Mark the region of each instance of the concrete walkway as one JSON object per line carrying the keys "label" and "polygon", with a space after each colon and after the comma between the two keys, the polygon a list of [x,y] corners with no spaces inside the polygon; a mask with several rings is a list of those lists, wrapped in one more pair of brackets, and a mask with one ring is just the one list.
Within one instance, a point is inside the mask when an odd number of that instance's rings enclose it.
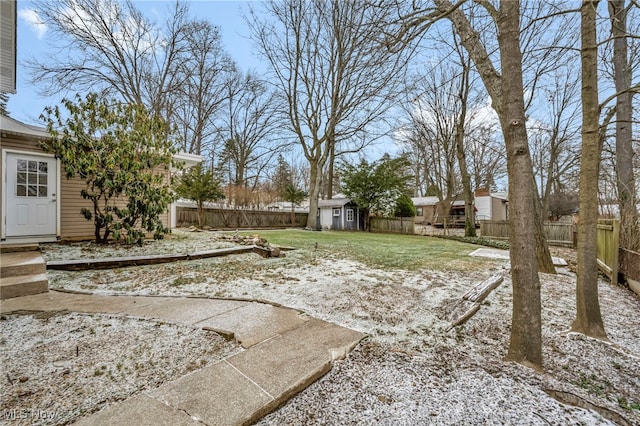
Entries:
{"label": "concrete walkway", "polygon": [[77,425],[109,425],[120,424],[151,425],[188,425],[192,424],[225,425],[251,424],[277,408],[330,370],[335,360],[342,358],[364,338],[364,334],[330,323],[312,318],[295,310],[257,302],[213,299],[174,297],[105,296],[51,291],[43,294],[14,298],[3,301],[0,307],[2,313],[21,311],[54,311],[65,310],[88,313],[105,313],[153,319],[215,331],[230,338],[234,338],[244,347],[243,351],[150,391],[144,392],[122,402],[111,405],[101,411],[78,421]]}

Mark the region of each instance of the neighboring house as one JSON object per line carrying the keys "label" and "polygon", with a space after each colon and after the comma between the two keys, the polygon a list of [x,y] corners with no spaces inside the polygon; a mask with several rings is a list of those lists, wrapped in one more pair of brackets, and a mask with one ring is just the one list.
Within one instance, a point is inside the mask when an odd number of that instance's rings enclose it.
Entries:
{"label": "neighboring house", "polygon": [[491,193],[486,189],[477,189],[475,193],[475,198],[476,216],[477,220],[504,221],[508,219],[508,197],[506,193]]}
{"label": "neighboring house", "polygon": [[[507,215],[508,199],[505,193],[491,193],[485,189],[478,189],[475,193],[474,205],[476,220],[507,220]],[[432,196],[427,197],[416,197],[412,199],[417,211],[415,220],[417,224],[424,224],[429,225],[442,223],[442,218],[438,216],[437,208],[439,201],[438,197]],[[464,222],[465,210],[465,202],[461,195],[457,195],[452,203],[449,214],[454,221],[460,221]]]}
{"label": "neighboring house", "polygon": [[275,211],[280,211],[291,212],[293,207],[294,212],[301,213],[308,213],[309,207],[308,200],[304,200],[301,204],[295,204],[291,202],[285,201],[278,202],[274,202],[264,207],[268,210]]}
{"label": "neighboring house", "polygon": [[413,203],[416,208],[415,224],[424,224],[431,225],[436,215],[436,207],[439,201],[438,197],[432,196],[426,197],[419,197],[411,198]]}
{"label": "neighboring house", "polygon": [[365,221],[364,212],[352,201],[338,193],[334,198],[326,200],[319,200],[318,205],[317,224],[319,229],[336,230],[364,230],[364,225]]}
{"label": "neighboring house", "polygon": [[[438,197],[432,196],[426,197],[418,197],[412,198],[416,211],[415,223],[429,225],[440,224],[443,222],[443,218],[438,214],[438,205],[440,202]],[[460,194],[454,200],[451,205],[450,210],[447,216],[450,219],[461,217],[464,223],[464,219],[465,203]]]}
{"label": "neighboring house", "polygon": [[[82,240],[94,238],[94,224],[83,217],[80,212],[83,207],[92,208],[91,203],[81,197],[80,192],[85,184],[81,179],[66,179],[59,160],[52,155],[42,151],[41,144],[50,138],[49,133],[43,128],[28,125],[6,116],[0,116],[0,148],[2,159],[0,167],[0,174],[2,181],[0,196],[0,208],[2,216],[0,226],[1,241],[30,242],[47,242],[61,240]],[[180,154],[173,157],[188,167],[201,161],[201,157],[187,154]],[[169,228],[175,223],[175,207],[171,206],[168,212],[162,215],[162,222]]]}

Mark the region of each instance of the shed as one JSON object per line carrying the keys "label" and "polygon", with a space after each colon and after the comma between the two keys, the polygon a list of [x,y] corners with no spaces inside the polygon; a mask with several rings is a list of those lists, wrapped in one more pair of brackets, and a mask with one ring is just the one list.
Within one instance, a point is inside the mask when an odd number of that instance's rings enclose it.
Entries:
{"label": "shed", "polygon": [[338,230],[364,230],[365,219],[363,211],[356,204],[342,194],[337,194],[334,198],[325,200],[318,200],[317,226],[319,229]]}
{"label": "shed", "polygon": [[[49,139],[50,135],[44,128],[28,125],[6,116],[0,116],[0,149],[1,155],[0,174],[2,178],[0,197],[0,207],[2,218],[0,225],[0,234],[2,242],[48,242],[60,240],[83,240],[95,238],[93,223],[85,219],[80,212],[83,207],[91,208],[90,202],[81,197],[80,192],[84,185],[84,181],[75,178],[66,180],[60,160],[41,150],[41,143]],[[183,162],[187,167],[201,161],[201,157],[188,154],[181,154],[174,157],[177,161]],[[173,209],[171,208],[160,217],[166,227],[171,227]]]}

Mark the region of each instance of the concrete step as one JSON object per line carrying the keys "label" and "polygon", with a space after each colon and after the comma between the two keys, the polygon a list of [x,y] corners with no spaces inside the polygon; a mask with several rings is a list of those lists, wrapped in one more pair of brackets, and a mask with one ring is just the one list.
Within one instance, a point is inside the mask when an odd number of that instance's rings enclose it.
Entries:
{"label": "concrete step", "polygon": [[40,253],[36,251],[26,251],[24,252],[19,252],[3,253],[0,257],[0,277],[5,278],[23,275],[31,275],[45,273],[46,271],[46,264]]}
{"label": "concrete step", "polygon": [[28,252],[33,251],[39,251],[39,245],[36,243],[29,244],[19,243],[0,243],[0,253]]}
{"label": "concrete step", "polygon": [[37,274],[13,276],[9,277],[2,276],[0,279],[0,300],[31,295],[40,293],[44,293],[48,291],[48,281],[45,272]]}

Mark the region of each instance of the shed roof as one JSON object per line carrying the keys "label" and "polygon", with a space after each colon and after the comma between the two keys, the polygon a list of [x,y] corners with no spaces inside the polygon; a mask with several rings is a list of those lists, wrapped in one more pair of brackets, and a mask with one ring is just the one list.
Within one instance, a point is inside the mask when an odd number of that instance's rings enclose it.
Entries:
{"label": "shed roof", "polygon": [[318,200],[318,208],[329,207],[341,207],[347,205],[352,201],[348,198],[347,198],[342,194],[336,194],[332,199]]}

